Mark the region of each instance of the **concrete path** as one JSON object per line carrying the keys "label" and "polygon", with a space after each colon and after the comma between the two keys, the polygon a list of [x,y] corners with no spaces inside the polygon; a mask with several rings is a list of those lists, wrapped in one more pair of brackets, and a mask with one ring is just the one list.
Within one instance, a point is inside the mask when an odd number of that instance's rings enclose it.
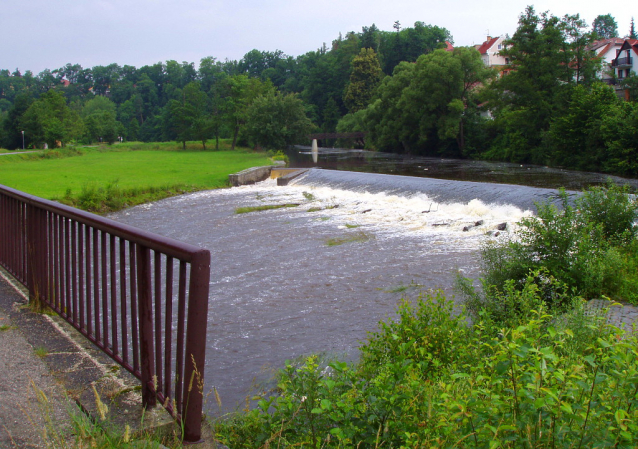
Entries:
{"label": "concrete path", "polygon": [[23,151],[17,152],[15,151],[7,153],[0,153],[0,156],[4,156],[11,155],[20,154],[35,153],[39,153],[43,151],[44,150],[34,150],[30,151]]}
{"label": "concrete path", "polygon": [[19,310],[25,301],[2,279],[0,285],[0,448],[33,448],[48,447],[42,437],[45,431],[49,434],[48,442],[56,441],[52,432],[65,440],[70,429],[67,409],[71,404],[66,397],[64,390],[52,375],[42,357],[45,353],[38,351],[40,356],[36,355],[36,347],[28,341],[24,331],[29,332],[29,328],[23,328],[11,317],[17,313],[25,313]]}
{"label": "concrete path", "polygon": [[[158,432],[169,436],[175,433],[175,423],[161,405],[143,412],[139,390],[139,381],[120,367],[61,318],[30,312],[26,306],[25,293],[0,268],[0,449],[25,448],[57,448],[72,447],[72,425],[69,413],[79,413],[79,407],[99,421],[94,391],[99,393],[101,401],[108,406],[107,421],[116,428],[123,429],[128,424],[133,431]],[[207,425],[202,430],[205,442],[197,445],[197,449],[215,449],[225,447],[216,443],[213,432]]]}

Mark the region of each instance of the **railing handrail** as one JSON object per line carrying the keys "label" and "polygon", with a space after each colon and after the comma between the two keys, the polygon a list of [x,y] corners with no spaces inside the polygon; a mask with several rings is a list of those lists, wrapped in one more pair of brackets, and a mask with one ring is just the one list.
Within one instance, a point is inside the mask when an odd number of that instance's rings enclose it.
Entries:
{"label": "railing handrail", "polygon": [[173,257],[182,259],[190,263],[195,254],[208,251],[199,247],[157,234],[104,217],[49,200],[44,199],[0,184],[0,191],[9,196],[51,212],[60,214],[79,222],[128,240],[156,251],[161,251]]}

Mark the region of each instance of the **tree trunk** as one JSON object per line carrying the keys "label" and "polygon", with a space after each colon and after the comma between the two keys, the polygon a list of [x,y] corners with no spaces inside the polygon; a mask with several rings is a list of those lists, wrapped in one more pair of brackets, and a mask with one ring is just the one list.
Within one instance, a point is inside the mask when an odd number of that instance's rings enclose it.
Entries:
{"label": "tree trunk", "polygon": [[233,139],[232,143],[231,150],[234,150],[235,148],[238,136],[239,126],[236,126],[234,132]]}

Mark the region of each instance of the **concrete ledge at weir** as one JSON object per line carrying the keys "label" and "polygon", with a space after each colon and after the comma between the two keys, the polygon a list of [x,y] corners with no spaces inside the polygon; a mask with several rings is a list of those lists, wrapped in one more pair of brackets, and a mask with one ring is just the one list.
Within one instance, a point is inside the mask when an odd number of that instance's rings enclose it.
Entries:
{"label": "concrete ledge at weir", "polygon": [[274,179],[276,178],[278,185],[287,185],[289,181],[307,171],[307,169],[294,169],[282,167],[281,165],[275,165],[273,166],[253,167],[234,174],[229,174],[229,181],[231,185],[235,187],[239,186],[252,184],[263,181],[269,178]]}

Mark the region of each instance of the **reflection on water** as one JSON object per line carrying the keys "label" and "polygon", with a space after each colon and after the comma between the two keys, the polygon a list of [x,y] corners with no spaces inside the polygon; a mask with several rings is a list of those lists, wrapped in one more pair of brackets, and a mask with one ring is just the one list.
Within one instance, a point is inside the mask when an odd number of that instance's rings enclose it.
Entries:
{"label": "reflection on water", "polygon": [[588,186],[604,184],[608,178],[620,183],[627,183],[638,189],[638,180],[622,178],[599,173],[581,172],[534,165],[499,162],[479,161],[422,157],[358,150],[319,148],[318,163],[313,163],[309,147],[296,147],[300,150],[291,150],[287,153],[293,167],[316,167],[335,170],[342,170],[455,180],[522,185],[549,188],[564,188],[570,190],[580,190]]}

